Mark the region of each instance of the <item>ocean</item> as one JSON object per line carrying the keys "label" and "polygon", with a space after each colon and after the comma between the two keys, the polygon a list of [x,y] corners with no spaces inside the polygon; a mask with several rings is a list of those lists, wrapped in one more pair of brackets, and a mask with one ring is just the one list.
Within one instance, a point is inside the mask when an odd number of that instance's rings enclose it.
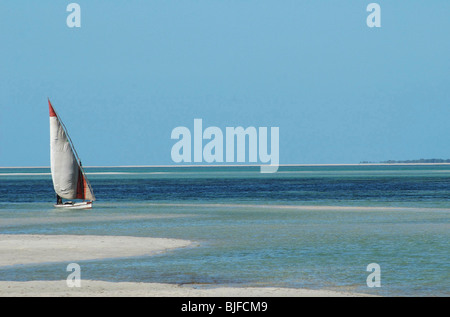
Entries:
{"label": "ocean", "polygon": [[[450,296],[450,165],[320,165],[316,166],[281,166],[275,174],[261,174],[257,166],[131,167],[84,167],[97,199],[92,210],[61,211],[52,207],[56,200],[49,168],[0,168],[0,234],[45,234],[106,235],[177,238],[195,241],[195,246],[150,256],[81,261],[82,279],[110,281],[151,282],[182,284],[195,284],[199,287],[224,286],[270,286],[345,291],[387,296]],[[0,281],[63,280],[67,279],[66,263],[42,263],[38,264],[0,267]],[[366,270],[370,263],[378,263],[380,287],[368,287],[367,278],[373,272]]]}

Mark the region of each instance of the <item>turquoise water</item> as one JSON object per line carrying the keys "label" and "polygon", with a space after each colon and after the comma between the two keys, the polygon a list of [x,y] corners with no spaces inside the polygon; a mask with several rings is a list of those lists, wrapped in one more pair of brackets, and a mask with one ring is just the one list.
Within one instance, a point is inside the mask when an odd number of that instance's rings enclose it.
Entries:
{"label": "turquoise water", "polygon": [[[450,296],[449,238],[450,234],[450,165],[390,166],[281,166],[277,174],[259,174],[259,167],[151,167],[85,168],[97,198],[93,210],[62,212],[53,208],[54,194],[48,168],[0,169],[0,233],[17,234],[49,234],[122,235],[187,239],[197,242],[196,246],[154,256],[88,261],[80,261],[83,279],[176,283],[180,284],[276,286],[350,291],[391,296]],[[52,280],[67,279],[66,262],[0,268],[0,280]],[[381,268],[381,288],[368,288],[366,266],[377,262]]]}

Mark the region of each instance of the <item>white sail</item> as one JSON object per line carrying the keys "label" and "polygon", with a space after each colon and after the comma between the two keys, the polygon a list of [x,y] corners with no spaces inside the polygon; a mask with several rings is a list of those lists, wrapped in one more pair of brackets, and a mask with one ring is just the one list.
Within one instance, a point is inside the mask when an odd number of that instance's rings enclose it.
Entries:
{"label": "white sail", "polygon": [[80,164],[63,124],[54,110],[49,100],[50,123],[50,136],[51,170],[54,188],[55,192],[61,197],[67,199],[72,199],[95,200],[92,190]]}

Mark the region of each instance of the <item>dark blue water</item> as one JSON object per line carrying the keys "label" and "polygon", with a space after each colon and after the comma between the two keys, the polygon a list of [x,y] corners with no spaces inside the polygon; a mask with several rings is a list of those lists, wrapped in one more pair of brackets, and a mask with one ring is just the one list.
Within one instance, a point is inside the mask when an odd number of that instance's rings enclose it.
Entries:
{"label": "dark blue water", "polygon": [[[450,206],[450,168],[446,166],[427,166],[414,169],[395,166],[391,167],[379,166],[368,168],[364,166],[349,167],[345,166],[332,168],[326,167],[316,167],[280,168],[278,174],[259,174],[257,169],[245,168],[218,168],[199,168],[200,172],[193,172],[191,168],[179,168],[174,171],[169,168],[116,168],[121,174],[94,174],[90,176],[98,201],[165,201],[218,202],[229,201],[294,204],[369,205],[394,206]],[[49,169],[34,169],[33,171],[22,169],[28,175],[6,176],[1,177],[0,202],[43,202],[52,201],[54,194],[50,176],[45,175],[30,177],[33,172],[49,173]],[[87,173],[115,173],[113,168],[87,168]]]}

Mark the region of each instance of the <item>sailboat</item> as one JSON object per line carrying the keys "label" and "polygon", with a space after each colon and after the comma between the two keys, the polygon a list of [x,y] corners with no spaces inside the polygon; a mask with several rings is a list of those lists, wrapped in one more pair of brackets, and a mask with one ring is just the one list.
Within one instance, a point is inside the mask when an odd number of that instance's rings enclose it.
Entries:
{"label": "sailboat", "polygon": [[[48,98],[50,121],[50,149],[51,171],[54,189],[57,197],[57,202],[54,206],[58,208],[87,209],[92,208],[92,203],[95,199],[92,188],[85,174],[80,160],[71,140],[63,123]],[[67,201],[65,202],[61,199],[81,199],[81,202]]]}

